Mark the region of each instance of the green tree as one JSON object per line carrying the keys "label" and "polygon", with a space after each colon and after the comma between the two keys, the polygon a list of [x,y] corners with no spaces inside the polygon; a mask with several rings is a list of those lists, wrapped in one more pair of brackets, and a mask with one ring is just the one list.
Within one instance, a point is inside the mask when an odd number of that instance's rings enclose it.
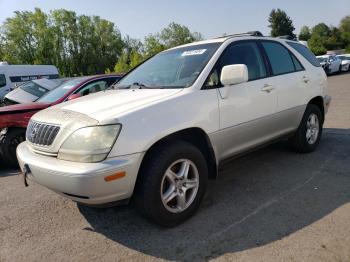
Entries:
{"label": "green tree", "polygon": [[295,38],[296,36],[294,33],[295,28],[291,19],[286,13],[286,12],[280,9],[273,9],[270,14],[268,20],[270,24],[269,26],[271,29],[271,36],[275,37],[279,36],[283,36],[287,35],[292,37]]}
{"label": "green tree", "polygon": [[143,43],[137,40],[129,38],[128,36],[124,39],[125,47],[122,54],[115,67],[114,70],[119,73],[126,72],[133,68],[146,59],[166,49],[176,46],[203,39],[200,33],[192,32],[186,27],[175,23],[171,23],[159,33],[155,34],[150,34],[145,38]]}
{"label": "green tree", "polygon": [[144,43],[145,55],[146,57],[150,57],[166,49],[166,47],[161,41],[158,36],[150,34],[145,38]]}
{"label": "green tree", "polygon": [[9,18],[3,23],[2,30],[3,41],[1,41],[2,59],[6,60],[14,64],[53,64],[57,66],[61,74],[65,76],[82,75],[102,73],[108,69],[113,70],[115,62],[119,57],[124,45],[119,31],[114,24],[97,16],[77,16],[75,12],[62,9],[55,10],[47,14],[36,8],[34,12],[24,11],[25,12],[16,11],[14,17]]}
{"label": "green tree", "polygon": [[308,45],[312,52],[316,55],[322,55],[326,53],[327,51],[327,50],[325,46],[325,39],[317,34],[312,34],[311,38],[308,41]]}
{"label": "green tree", "polygon": [[341,41],[343,45],[343,46],[346,50],[346,52],[350,52],[350,16],[347,16],[343,18],[340,23],[339,29],[341,37]]}
{"label": "green tree", "polygon": [[341,38],[341,33],[338,28],[334,27],[330,27],[328,26],[324,23],[319,23],[312,28],[312,32],[311,37],[308,42],[310,49],[317,55],[321,55],[327,52],[327,50],[334,50],[343,48],[343,44]]}
{"label": "green tree", "polygon": [[168,48],[174,47],[176,46],[185,44],[200,40],[202,39],[202,38],[201,34],[196,32],[192,32],[185,26],[172,22],[165,28],[161,31],[159,37],[162,43]]}
{"label": "green tree", "polygon": [[310,29],[308,26],[303,26],[300,31],[299,38],[299,40],[306,41],[307,41],[311,38],[311,34]]}

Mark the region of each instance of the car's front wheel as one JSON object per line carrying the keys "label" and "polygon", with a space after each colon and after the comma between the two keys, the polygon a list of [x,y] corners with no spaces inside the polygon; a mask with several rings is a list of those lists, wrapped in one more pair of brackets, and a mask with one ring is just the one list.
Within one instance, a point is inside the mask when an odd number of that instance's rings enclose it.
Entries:
{"label": "car's front wheel", "polygon": [[299,127],[292,138],[290,140],[291,144],[297,152],[308,153],[314,151],[318,145],[320,141],[322,133],[323,125],[323,115],[319,107],[313,104],[309,104],[306,109]]}
{"label": "car's front wheel", "polygon": [[4,164],[10,167],[14,168],[18,167],[18,163],[16,155],[16,151],[17,147],[21,142],[25,141],[25,129],[23,128],[9,128],[5,131],[0,133],[0,155]]}
{"label": "car's front wheel", "polygon": [[160,225],[169,227],[177,225],[181,223],[193,215],[198,208],[205,192],[208,173],[206,162],[201,151],[191,144],[184,141],[178,141],[161,145],[153,149],[146,157],[145,162],[141,168],[134,195],[135,202],[138,208],[146,217]]}

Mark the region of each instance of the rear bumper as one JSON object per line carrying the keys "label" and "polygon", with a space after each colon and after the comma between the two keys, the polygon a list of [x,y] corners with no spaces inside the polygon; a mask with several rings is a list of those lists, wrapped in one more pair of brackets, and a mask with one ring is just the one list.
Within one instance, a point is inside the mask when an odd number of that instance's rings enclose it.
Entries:
{"label": "rear bumper", "polygon": [[[143,155],[142,153],[135,154],[106,159],[107,160],[97,163],[80,163],[61,160],[54,157],[40,155],[35,153],[28,147],[27,142],[22,142],[17,149],[17,155],[20,167],[23,172],[25,164],[31,169],[28,175],[28,179],[46,187],[54,191],[59,194],[78,202],[93,205],[101,205],[127,199],[131,197],[133,192],[139,168]],[[116,180],[106,182],[105,177],[119,172],[126,172],[125,176]]]}

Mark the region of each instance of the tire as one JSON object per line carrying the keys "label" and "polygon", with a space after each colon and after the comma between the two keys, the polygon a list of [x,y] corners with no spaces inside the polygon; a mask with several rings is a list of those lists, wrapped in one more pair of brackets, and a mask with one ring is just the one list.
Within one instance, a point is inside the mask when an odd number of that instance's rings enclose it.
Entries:
{"label": "tire", "polygon": [[[205,193],[208,174],[208,170],[205,159],[200,150],[191,144],[184,141],[179,140],[173,142],[165,143],[155,148],[146,156],[145,163],[143,163],[139,173],[139,177],[136,186],[134,197],[134,201],[138,210],[148,219],[162,226],[169,227],[175,226],[183,222],[193,215],[199,207]],[[188,180],[179,180],[174,183],[174,178],[179,178],[183,166],[188,166]],[[166,200],[166,196],[169,196],[168,201]]]}
{"label": "tire", "polygon": [[21,128],[8,128],[6,132],[2,132],[0,136],[0,153],[3,163],[9,167],[16,168],[18,167],[18,163],[16,154],[16,150],[18,145],[25,140],[25,129]]}
{"label": "tire", "polygon": [[[290,142],[295,151],[302,153],[309,153],[314,151],[318,145],[320,141],[322,134],[324,118],[322,113],[319,107],[313,104],[309,104],[306,109],[300,124],[297,130],[294,135],[290,140]],[[315,125],[312,124],[312,118],[316,119],[315,120]],[[317,125],[316,123],[317,120]]]}

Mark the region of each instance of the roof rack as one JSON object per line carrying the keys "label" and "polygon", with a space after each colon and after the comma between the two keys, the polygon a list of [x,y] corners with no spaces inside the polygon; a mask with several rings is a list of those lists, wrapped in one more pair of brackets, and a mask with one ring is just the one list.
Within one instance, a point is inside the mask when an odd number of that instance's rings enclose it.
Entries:
{"label": "roof rack", "polygon": [[286,35],[282,36],[277,36],[276,38],[289,40],[293,41],[297,41],[297,38],[289,35]]}
{"label": "roof rack", "polygon": [[243,33],[233,34],[225,35],[218,37],[217,38],[217,39],[221,38],[232,37],[249,36],[263,37],[263,34],[259,31],[248,31],[250,32]]}

